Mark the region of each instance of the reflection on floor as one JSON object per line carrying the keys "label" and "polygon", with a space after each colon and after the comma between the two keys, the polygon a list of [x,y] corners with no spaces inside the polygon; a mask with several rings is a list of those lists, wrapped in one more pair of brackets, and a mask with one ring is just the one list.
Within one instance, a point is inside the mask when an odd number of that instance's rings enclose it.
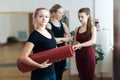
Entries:
{"label": "reflection on floor", "polygon": [[[30,72],[27,73],[23,73],[18,70],[16,66],[16,61],[20,55],[23,47],[24,43],[20,43],[22,42],[18,43],[13,43],[2,45],[0,45],[0,80],[17,80],[15,79],[20,80],[30,80]],[[70,78],[69,69],[65,71],[64,74],[63,80],[79,80],[78,77],[74,76],[76,77],[71,77]]]}

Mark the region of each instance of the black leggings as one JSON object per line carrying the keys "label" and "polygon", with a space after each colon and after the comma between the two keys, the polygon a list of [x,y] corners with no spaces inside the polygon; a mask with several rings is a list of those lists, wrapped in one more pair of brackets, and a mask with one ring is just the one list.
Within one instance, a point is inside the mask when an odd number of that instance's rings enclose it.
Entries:
{"label": "black leggings", "polygon": [[56,76],[56,80],[62,80],[63,73],[65,69],[66,61],[67,60],[61,60],[63,61],[56,62],[54,63]]}

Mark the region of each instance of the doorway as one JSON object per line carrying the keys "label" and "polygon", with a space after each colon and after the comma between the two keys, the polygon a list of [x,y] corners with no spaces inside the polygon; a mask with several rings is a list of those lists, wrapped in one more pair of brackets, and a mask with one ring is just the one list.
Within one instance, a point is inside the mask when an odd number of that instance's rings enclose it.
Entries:
{"label": "doorway", "polygon": [[120,80],[120,75],[119,77],[120,73],[120,30],[119,32],[120,28],[120,23],[119,25],[120,21],[120,4],[119,6],[120,1],[118,0],[114,0],[114,55],[113,53],[114,57],[113,55],[114,61],[113,67],[114,65],[113,69],[114,67],[113,71],[114,70],[113,76],[114,78],[114,80]]}
{"label": "doorway", "polygon": [[29,33],[30,33],[34,30],[33,19],[33,13],[29,13],[28,16],[29,14]]}

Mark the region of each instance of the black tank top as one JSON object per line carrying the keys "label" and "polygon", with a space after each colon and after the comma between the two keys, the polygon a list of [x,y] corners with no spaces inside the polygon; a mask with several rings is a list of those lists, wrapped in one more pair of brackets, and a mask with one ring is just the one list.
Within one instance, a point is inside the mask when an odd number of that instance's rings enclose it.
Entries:
{"label": "black tank top", "polygon": [[[49,23],[51,24],[53,33],[55,34],[53,35],[57,38],[62,37],[64,37],[65,32],[64,29],[62,22],[60,20],[60,27],[55,26],[51,21]],[[58,47],[63,46],[66,44],[64,43],[60,43],[62,44],[57,44]]]}

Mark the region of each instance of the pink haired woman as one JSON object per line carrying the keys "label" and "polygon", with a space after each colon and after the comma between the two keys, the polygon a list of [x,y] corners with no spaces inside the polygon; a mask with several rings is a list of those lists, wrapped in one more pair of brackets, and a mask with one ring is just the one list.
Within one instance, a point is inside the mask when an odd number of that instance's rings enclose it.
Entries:
{"label": "pink haired woman", "polygon": [[33,53],[36,53],[42,51],[48,50],[54,48],[56,48],[57,44],[56,46],[56,41],[53,34],[51,30],[45,28],[45,27],[49,20],[50,16],[49,10],[45,8],[37,8],[33,14],[33,21],[35,29],[30,35],[23,49],[22,54],[20,59],[26,64],[30,66],[32,66],[38,68],[38,69],[31,72],[31,80],[56,80],[56,78],[54,68],[54,64],[52,63],[46,63],[50,60],[47,60],[44,62],[40,64],[32,60],[29,56],[33,50]]}

